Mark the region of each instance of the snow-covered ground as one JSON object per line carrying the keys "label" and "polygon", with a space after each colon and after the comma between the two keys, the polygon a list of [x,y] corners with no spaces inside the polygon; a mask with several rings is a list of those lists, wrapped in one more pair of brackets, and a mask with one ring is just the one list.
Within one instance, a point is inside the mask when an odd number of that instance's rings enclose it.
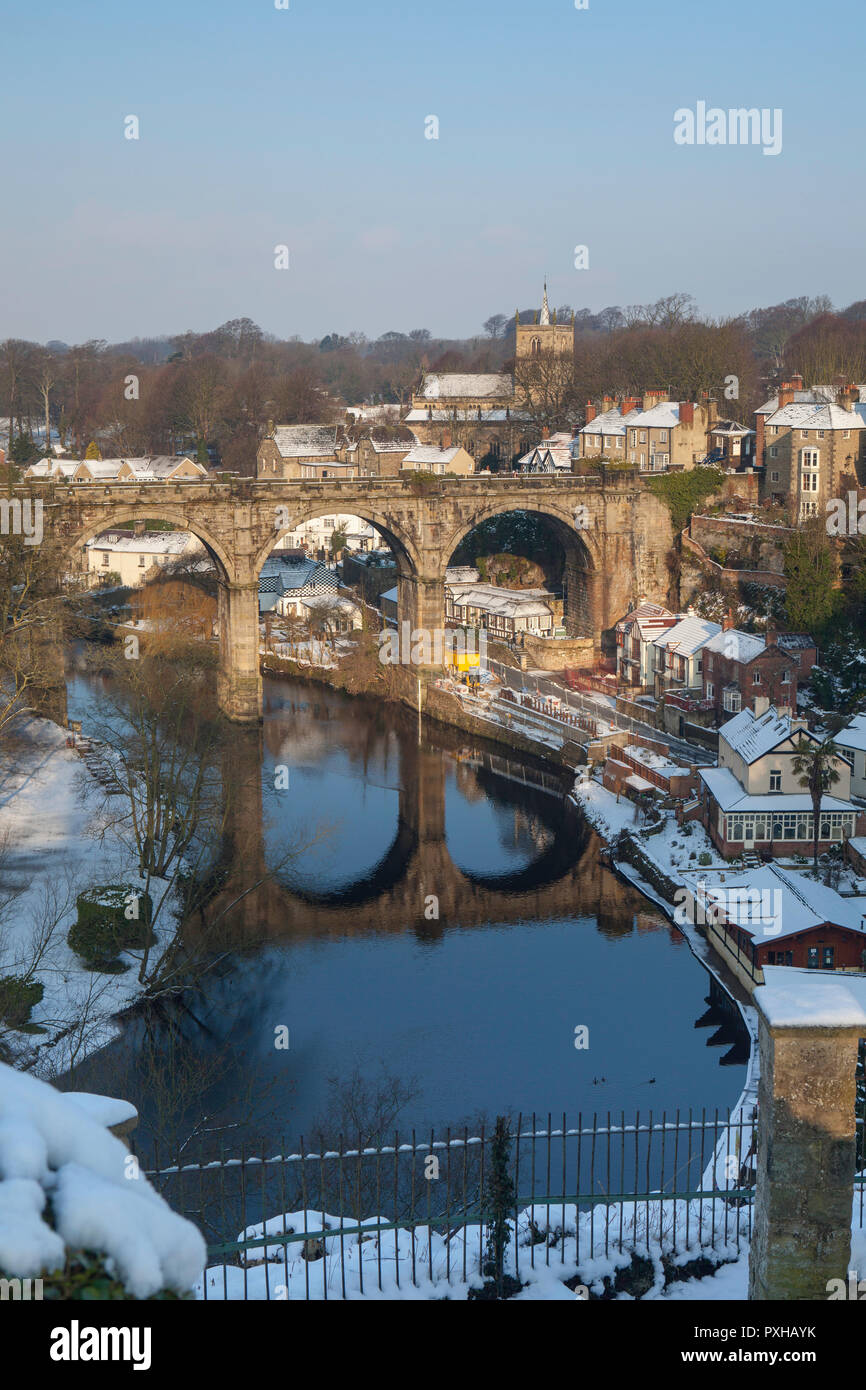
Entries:
{"label": "snow-covered ground", "polygon": [[[5,750],[0,769],[0,978],[28,973],[34,961],[38,960],[31,977],[44,985],[43,999],[33,1007],[30,1021],[48,1030],[43,1034],[16,1033],[5,1040],[25,1048],[38,1045],[45,1065],[54,1073],[109,1040],[115,1030],[110,1017],[140,993],[134,957],[126,956],[131,968],[121,975],[88,971],[66,941],[76,917],[76,894],[93,885],[119,882],[138,885],[137,869],[104,819],[105,793],[75,751],[66,746],[68,733],[46,719],[22,721],[18,744]],[[172,927],[167,901],[154,924],[158,942]]]}
{"label": "snow-covered ground", "polygon": [[[590,1210],[570,1203],[526,1207],[510,1223],[504,1270],[524,1284],[515,1301],[574,1301],[578,1294],[565,1282],[579,1279],[592,1295],[602,1295],[605,1284],[632,1263],[632,1252],[652,1265],[652,1283],[642,1298],[745,1298],[747,1294],[747,1208],[730,1205],[724,1216],[717,1201],[713,1214],[710,1202],[667,1200],[644,1203],[599,1203]],[[307,1241],[277,1242],[242,1252],[240,1265],[211,1265],[196,1285],[196,1297],[210,1300],[285,1300],[339,1298],[361,1299],[462,1300],[484,1283],[480,1270],[486,1235],[477,1222],[442,1235],[423,1226],[411,1230],[377,1230],[388,1218],[374,1216],[360,1222],[303,1210],[285,1213],[239,1232],[238,1240],[257,1240],[280,1234],[308,1233]],[[677,1268],[704,1256],[723,1264],[720,1278],[692,1278],[667,1284],[662,1258]],[[623,1291],[618,1297],[629,1300],[635,1295]]]}
{"label": "snow-covered ground", "polygon": [[107,1098],[64,1094],[34,1077],[0,1063],[0,1269],[7,1277],[36,1278],[64,1266],[67,1248],[92,1251],[104,1258],[108,1272],[121,1281],[131,1296],[142,1300],[166,1288],[188,1293],[206,1258],[205,1242],[193,1224],[175,1213],[150,1184],[125,1146],[104,1127],[128,1116],[130,1108]]}

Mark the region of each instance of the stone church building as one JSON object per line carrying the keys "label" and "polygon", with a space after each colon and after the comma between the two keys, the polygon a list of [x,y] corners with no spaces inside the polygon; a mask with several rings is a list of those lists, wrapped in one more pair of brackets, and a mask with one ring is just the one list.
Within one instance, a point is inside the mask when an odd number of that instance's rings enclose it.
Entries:
{"label": "stone church building", "polygon": [[[537,442],[537,431],[524,409],[512,375],[505,373],[425,373],[417,391],[413,393],[411,408],[403,420],[420,443],[445,448],[461,446],[476,459],[476,468],[507,468]],[[574,352],[574,323],[556,323],[556,312],[550,310],[545,284],[542,307],[531,324],[520,323],[518,314],[515,323],[515,357],[521,359],[544,353],[563,355]]]}

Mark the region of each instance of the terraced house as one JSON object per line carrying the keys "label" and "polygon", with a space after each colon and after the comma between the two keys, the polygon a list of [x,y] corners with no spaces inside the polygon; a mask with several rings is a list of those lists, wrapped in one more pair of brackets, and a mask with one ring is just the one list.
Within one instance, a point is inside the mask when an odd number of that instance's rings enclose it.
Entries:
{"label": "terraced house", "polygon": [[670,401],[668,390],[658,389],[645,392],[642,398],[627,397],[617,404],[610,396],[603,399],[601,413],[590,403],[587,407],[587,421],[578,433],[580,458],[590,459],[603,457],[630,463],[644,471],[658,471],[671,467],[691,468],[704,460],[708,452],[710,435],[718,420],[717,403],[709,398],[700,403]]}

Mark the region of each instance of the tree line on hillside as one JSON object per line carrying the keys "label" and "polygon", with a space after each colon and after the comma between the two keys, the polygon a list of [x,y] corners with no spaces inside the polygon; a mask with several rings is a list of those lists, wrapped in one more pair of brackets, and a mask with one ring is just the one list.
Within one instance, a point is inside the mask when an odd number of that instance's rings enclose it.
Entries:
{"label": "tree line on hillside", "polygon": [[[210,331],[111,344],[99,339],[71,346],[56,340],[40,344],[10,337],[0,343],[0,414],[10,419],[10,458],[25,464],[59,441],[78,457],[94,442],[104,456],[194,452],[226,469],[253,473],[256,449],[269,421],[292,424],[342,422],[346,406],[385,404],[406,408],[421,372],[516,372],[518,389],[538,427],[572,428],[581,423],[586,400],[610,393],[639,393],[651,387],[667,387],[680,399],[708,393],[720,400],[720,414],[746,419],[770,386],[787,374],[800,372],[806,381],[863,380],[866,375],[866,300],[834,313],[827,296],[804,297],[725,320],[702,318],[690,294],[673,294],[648,305],[611,306],[594,315],[587,308],[574,311],[575,359],[514,363],[515,315],[491,314],[478,337],[463,340],[434,338],[427,329],[385,333],[373,341],[361,333],[330,333],[314,343],[267,334],[248,318],[233,319]],[[570,305],[557,308],[557,320],[572,322]],[[534,322],[537,309],[518,311],[521,323]],[[375,430],[384,434],[395,425],[382,421]]]}

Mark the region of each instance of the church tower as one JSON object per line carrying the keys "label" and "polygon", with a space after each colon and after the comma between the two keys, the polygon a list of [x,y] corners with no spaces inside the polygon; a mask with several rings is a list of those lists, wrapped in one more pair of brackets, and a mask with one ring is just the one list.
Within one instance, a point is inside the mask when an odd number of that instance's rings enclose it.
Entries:
{"label": "church tower", "polygon": [[570,322],[556,323],[556,310],[550,311],[546,281],[545,281],[541,311],[536,314],[534,324],[522,324],[516,321],[516,342],[515,355],[519,358],[535,356],[541,353],[550,353],[558,354],[574,353],[574,317]]}

